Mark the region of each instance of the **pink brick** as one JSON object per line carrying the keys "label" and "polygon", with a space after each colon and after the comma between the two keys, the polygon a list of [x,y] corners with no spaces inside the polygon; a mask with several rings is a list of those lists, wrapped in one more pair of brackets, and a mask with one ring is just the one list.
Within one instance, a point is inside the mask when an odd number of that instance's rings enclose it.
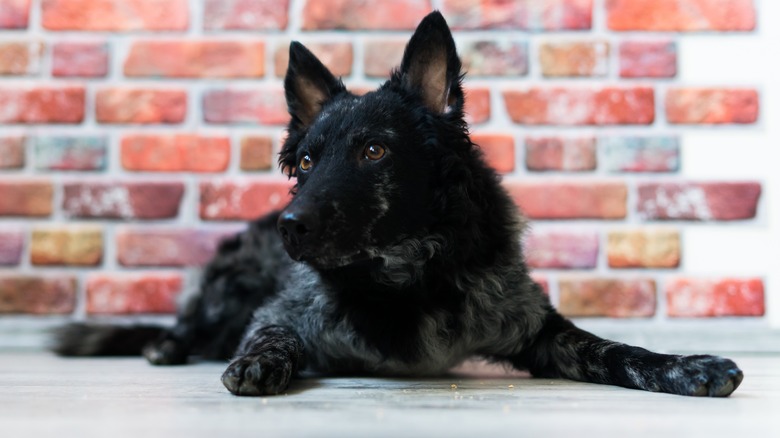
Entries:
{"label": "pink brick", "polygon": [[666,116],[668,121],[673,124],[750,124],[757,122],[759,111],[759,97],[757,91],[753,89],[726,89],[704,88],[674,88],[668,90],[666,96]]}
{"label": "pink brick", "polygon": [[289,0],[205,0],[204,9],[204,27],[208,30],[284,30],[288,24],[288,18]]}
{"label": "pink brick", "polygon": [[25,166],[25,137],[21,136],[10,136],[8,137],[0,137],[0,169],[19,169]]}
{"label": "pink brick", "polygon": [[679,170],[680,164],[680,154],[679,139],[675,137],[604,137],[599,139],[599,147],[603,152],[603,167],[607,170],[613,172],[675,172]]}
{"label": "pink brick", "polygon": [[158,313],[174,313],[177,307],[176,300],[182,290],[183,280],[180,273],[144,273],[140,274],[94,274],[89,276],[86,283],[87,314],[129,314]]}
{"label": "pink brick", "polygon": [[186,30],[188,26],[188,4],[186,0],[42,0],[42,23],[44,28],[51,30],[122,31],[147,30],[152,31]]}
{"label": "pink brick", "polygon": [[185,90],[169,89],[109,88],[98,90],[96,96],[96,117],[98,122],[103,123],[127,124],[180,123],[186,118],[187,104],[187,94]]}
{"label": "pink brick", "polygon": [[288,180],[270,179],[258,180],[232,181],[227,180],[208,182],[201,182],[200,187],[200,218],[207,220],[250,220],[255,219],[274,210],[283,208],[289,202],[292,185]]}
{"label": "pink brick", "polygon": [[391,70],[400,66],[407,40],[403,39],[393,39],[384,38],[380,39],[373,39],[364,41],[364,58],[363,63],[366,77],[389,78]]}
{"label": "pink brick", "polygon": [[4,226],[4,229],[0,229],[0,266],[14,266],[20,263],[24,245],[25,238],[22,230]]}
{"label": "pink brick", "polygon": [[621,31],[732,31],[749,31],[755,28],[755,10],[752,0],[607,0],[607,25],[609,29]]}
{"label": "pink brick", "polygon": [[713,279],[687,278],[675,278],[666,284],[667,314],[672,317],[709,317],[732,316],[762,316],[765,312],[765,296],[763,280],[756,278],[735,278]]}
{"label": "pink brick", "polygon": [[666,183],[640,183],[638,189],[638,210],[640,217],[646,220],[696,220],[705,221],[710,220],[725,221],[750,219],[755,217],[759,198],[762,190],[760,183],[754,182],[670,182]]}
{"label": "pink brick", "polygon": [[80,42],[62,42],[53,44],[52,57],[52,74],[56,77],[103,77],[107,75],[109,58],[108,47],[106,43]]}
{"label": "pink brick", "polygon": [[41,65],[44,47],[43,43],[35,41],[10,41],[6,42],[0,42],[0,75],[18,75],[16,76],[26,75],[30,76],[39,74]]}
{"label": "pink brick", "polygon": [[3,0],[0,4],[0,29],[22,29],[27,28],[29,19],[30,4],[30,0]]}
{"label": "pink brick", "polygon": [[76,301],[77,281],[74,275],[36,275],[0,274],[0,314],[68,314],[74,312]]}
{"label": "pink brick", "polygon": [[[323,63],[335,77],[349,76],[352,72],[353,54],[352,44],[348,42],[309,42],[303,41],[304,45]],[[289,42],[277,45],[274,57],[275,71],[276,76],[282,78],[286,75],[289,59]]]}
{"label": "pink brick", "polygon": [[513,136],[508,134],[490,134],[483,133],[479,134],[471,134],[472,141],[479,146],[483,153],[488,164],[493,168],[500,173],[509,173],[515,170],[515,148]]}
{"label": "pink brick", "polygon": [[529,217],[535,219],[622,219],[626,217],[627,189],[626,184],[622,182],[606,182],[600,181],[574,182],[542,180],[520,180],[504,179],[504,185],[524,213]]}
{"label": "pink brick", "polygon": [[596,268],[599,250],[599,238],[597,233],[591,232],[545,231],[534,231],[525,238],[525,254],[527,263],[533,268],[560,269],[591,269]]}
{"label": "pink brick", "polygon": [[86,218],[133,219],[159,219],[176,217],[184,192],[184,185],[179,182],[99,182],[65,182],[62,206],[64,213],[68,216]]}
{"label": "pink brick", "polygon": [[458,49],[463,65],[463,69],[469,77],[482,76],[525,76],[528,71],[528,47],[526,43],[516,42],[502,42],[487,40],[480,40],[458,45]]}
{"label": "pink brick", "polygon": [[0,123],[53,123],[74,124],[81,123],[84,117],[85,107],[85,88],[80,86],[25,88],[6,86],[0,89]]}
{"label": "pink brick", "polygon": [[540,30],[582,30],[591,28],[593,0],[548,0],[544,1],[530,0],[517,0],[513,1],[497,0],[444,0],[442,10],[450,25],[455,29],[485,29]]}
{"label": "pink brick", "polygon": [[5,181],[0,181],[0,216],[20,216],[41,217],[48,216],[52,213],[53,191],[53,186],[50,181],[42,180],[25,180]]}
{"label": "pink brick", "polygon": [[422,18],[431,11],[431,5],[429,0],[374,0],[370,2],[362,0],[306,0],[303,12],[302,30],[325,30],[334,29],[357,30],[413,30]]}
{"label": "pink brick", "polygon": [[626,78],[638,78],[642,77],[655,78],[670,78],[676,76],[677,72],[677,51],[675,42],[671,41],[656,41],[652,42],[632,41],[628,41],[620,43],[619,50],[620,76]]}
{"label": "pink brick", "polygon": [[656,285],[654,280],[648,279],[640,279],[570,278],[559,281],[560,300],[558,308],[562,314],[572,317],[615,317],[619,318],[640,317],[650,317],[655,314],[656,306]]}
{"label": "pink brick", "polygon": [[608,72],[609,44],[604,42],[575,41],[577,42],[549,42],[541,44],[539,50],[539,57],[542,74],[548,77],[567,77],[606,76]]}
{"label": "pink brick", "polygon": [[596,143],[595,138],[533,137],[528,137],[525,141],[526,152],[525,161],[527,169],[534,171],[581,171],[594,170],[596,166]]}
{"label": "pink brick", "polygon": [[594,89],[572,88],[535,88],[525,91],[504,91],[504,97],[507,110],[511,119],[516,123],[535,125],[617,125],[634,124],[645,125],[652,124],[654,120],[654,92],[652,88],[643,87],[633,88],[610,88]]}
{"label": "pink brick", "polygon": [[131,77],[172,77],[195,78],[258,78],[264,75],[265,44],[260,41],[213,41],[166,40],[162,41],[139,41],[132,44],[129,55],[124,64],[124,75]]}
{"label": "pink brick", "polygon": [[210,137],[182,134],[173,135],[159,134],[136,134],[123,137],[121,141],[121,160],[123,168],[135,171],[151,171],[174,172],[186,171],[199,172],[220,172],[227,169],[230,159],[230,138],[225,136],[216,136]]}
{"label": "pink brick", "polygon": [[124,266],[136,267],[141,266],[201,266],[206,264],[213,256],[220,241],[229,236],[236,234],[240,229],[236,227],[225,229],[167,229],[143,227],[123,227],[116,233],[116,245],[119,263]]}
{"label": "pink brick", "polygon": [[468,124],[478,124],[486,122],[490,119],[491,114],[490,99],[490,91],[486,88],[467,88],[465,91],[465,103],[464,105],[465,119]]}
{"label": "pink brick", "polygon": [[236,123],[270,125],[285,125],[289,119],[283,90],[275,88],[263,90],[256,89],[232,90],[228,89],[207,91],[204,98],[203,107],[205,121],[209,123]]}

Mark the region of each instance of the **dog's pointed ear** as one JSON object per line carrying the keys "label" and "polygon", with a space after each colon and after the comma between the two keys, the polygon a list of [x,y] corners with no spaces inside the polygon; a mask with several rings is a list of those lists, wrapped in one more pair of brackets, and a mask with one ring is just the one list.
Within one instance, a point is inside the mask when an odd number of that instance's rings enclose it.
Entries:
{"label": "dog's pointed ear", "polygon": [[290,44],[289,53],[289,61],[284,83],[288,111],[294,120],[305,128],[309,126],[320,111],[324,103],[337,94],[345,90],[343,83],[334,77],[332,73],[322,64],[318,58],[299,42],[294,41]]}
{"label": "dog's pointed ear", "polygon": [[425,105],[433,112],[439,114],[446,112],[448,107],[456,106],[462,109],[463,95],[460,83],[461,77],[461,63],[458,57],[455,44],[449,28],[443,16],[437,10],[424,17],[406,47],[400,69],[394,76],[394,80],[400,81],[404,87],[420,94]]}

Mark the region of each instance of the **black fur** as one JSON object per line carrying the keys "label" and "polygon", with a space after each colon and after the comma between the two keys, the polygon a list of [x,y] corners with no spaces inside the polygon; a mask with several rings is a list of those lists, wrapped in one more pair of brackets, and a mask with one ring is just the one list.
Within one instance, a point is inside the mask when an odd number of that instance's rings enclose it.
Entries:
{"label": "black fur", "polygon": [[[250,224],[249,230],[223,243],[205,273],[199,295],[181,311],[175,327],[162,333],[144,349],[144,355],[154,364],[183,364],[192,353],[211,359],[232,359],[222,378],[227,389],[238,396],[281,393],[298,371],[305,369],[325,373],[368,373],[380,375],[439,375],[468,357],[479,356],[531,371],[534,375],[564,378],[687,395],[727,396],[741,383],[742,373],[731,360],[708,356],[670,356],[607,341],[579,329],[556,312],[538,285],[530,279],[520,246],[524,223],[495,173],[485,163],[478,147],[471,142],[464,119],[460,64],[449,29],[441,15],[435,12],[424,19],[408,44],[401,67],[378,90],[359,97],[351,93],[303,45],[292,43],[285,85],[291,119],[288,136],[280,154],[280,166],[296,180],[293,200],[284,210]],[[56,351],[65,354],[98,354],[115,351],[110,339],[91,338],[83,328],[64,332]]]}

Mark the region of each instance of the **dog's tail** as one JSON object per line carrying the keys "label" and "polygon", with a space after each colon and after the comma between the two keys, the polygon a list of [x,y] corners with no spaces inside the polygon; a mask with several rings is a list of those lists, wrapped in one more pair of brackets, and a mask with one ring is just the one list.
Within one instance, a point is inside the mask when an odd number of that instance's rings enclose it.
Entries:
{"label": "dog's tail", "polygon": [[55,353],[62,356],[140,356],[145,345],[160,336],[166,329],[158,326],[142,325],[123,326],[95,324],[73,323],[54,329],[52,341],[49,347]]}

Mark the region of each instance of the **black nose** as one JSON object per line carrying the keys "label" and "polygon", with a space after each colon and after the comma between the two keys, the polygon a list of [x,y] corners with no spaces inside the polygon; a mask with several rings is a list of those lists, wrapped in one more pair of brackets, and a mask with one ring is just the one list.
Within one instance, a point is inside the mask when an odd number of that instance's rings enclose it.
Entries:
{"label": "black nose", "polygon": [[277,226],[278,230],[291,256],[299,259],[307,244],[310,244],[318,234],[320,226],[318,215],[308,211],[284,211],[278,219]]}

